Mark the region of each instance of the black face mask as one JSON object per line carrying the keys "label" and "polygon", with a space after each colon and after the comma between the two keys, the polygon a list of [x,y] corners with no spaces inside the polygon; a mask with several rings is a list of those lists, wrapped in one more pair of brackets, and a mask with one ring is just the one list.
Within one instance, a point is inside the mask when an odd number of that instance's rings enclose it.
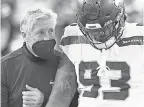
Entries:
{"label": "black face mask", "polygon": [[45,60],[47,60],[51,59],[55,56],[54,51],[54,47],[56,43],[57,42],[53,39],[51,40],[45,40],[39,41],[33,44],[32,48],[34,53],[41,58]]}

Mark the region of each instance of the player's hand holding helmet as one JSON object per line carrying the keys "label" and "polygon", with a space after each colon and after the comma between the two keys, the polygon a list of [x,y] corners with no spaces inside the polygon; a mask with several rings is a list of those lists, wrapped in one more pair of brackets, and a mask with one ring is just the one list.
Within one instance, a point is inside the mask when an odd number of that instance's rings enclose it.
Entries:
{"label": "player's hand holding helmet", "polygon": [[126,18],[125,13],[124,5],[123,0],[83,0],[83,2],[81,3],[79,3],[79,10],[77,16],[77,22],[79,26],[80,29],[84,35],[89,41],[91,45],[95,48],[100,49],[107,49],[114,45],[113,44],[119,40],[121,36],[123,31]]}

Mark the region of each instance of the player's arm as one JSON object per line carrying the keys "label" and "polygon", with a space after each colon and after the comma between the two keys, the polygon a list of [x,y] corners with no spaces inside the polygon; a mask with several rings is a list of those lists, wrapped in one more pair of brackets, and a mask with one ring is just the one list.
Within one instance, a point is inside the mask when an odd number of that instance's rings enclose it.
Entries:
{"label": "player's arm", "polygon": [[76,77],[75,70],[74,66],[66,56],[67,55],[63,55],[60,61],[60,65],[59,65],[55,79],[55,81],[53,89],[49,98],[49,100],[46,106],[47,107],[69,107],[70,104],[75,93],[77,88]]}

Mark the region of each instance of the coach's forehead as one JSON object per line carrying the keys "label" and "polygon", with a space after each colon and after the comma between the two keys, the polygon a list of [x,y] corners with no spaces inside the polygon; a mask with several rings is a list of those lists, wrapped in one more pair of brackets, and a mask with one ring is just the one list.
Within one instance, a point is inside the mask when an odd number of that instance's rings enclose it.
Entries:
{"label": "coach's forehead", "polygon": [[31,31],[36,30],[34,29],[47,28],[54,28],[55,26],[55,22],[51,19],[44,18],[40,18],[36,20],[33,24]]}

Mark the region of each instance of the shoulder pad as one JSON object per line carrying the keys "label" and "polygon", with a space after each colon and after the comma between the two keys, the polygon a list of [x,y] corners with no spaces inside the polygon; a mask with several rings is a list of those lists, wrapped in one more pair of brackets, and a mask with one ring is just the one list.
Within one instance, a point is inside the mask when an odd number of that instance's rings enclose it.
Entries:
{"label": "shoulder pad", "polygon": [[80,36],[81,35],[82,36],[83,35],[78,26],[77,23],[73,23],[75,24],[72,24],[66,27],[65,28],[63,37],[72,36]]}

